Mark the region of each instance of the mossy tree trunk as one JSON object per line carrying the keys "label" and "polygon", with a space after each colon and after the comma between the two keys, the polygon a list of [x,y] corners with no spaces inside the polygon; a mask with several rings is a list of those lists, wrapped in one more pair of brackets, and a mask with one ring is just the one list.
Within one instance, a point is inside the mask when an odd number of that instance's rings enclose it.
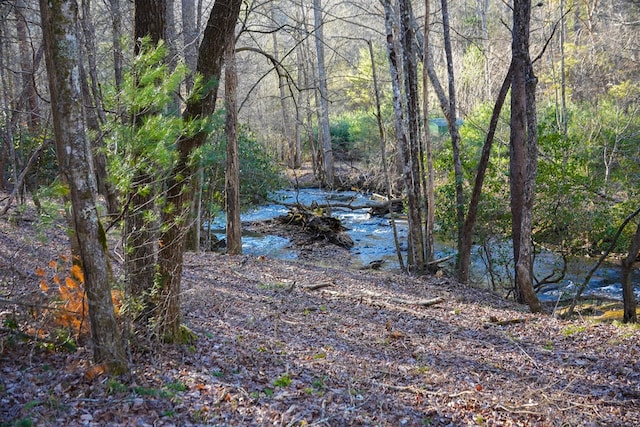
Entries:
{"label": "mossy tree trunk", "polygon": [[96,188],[90,165],[92,161],[85,127],[80,76],[80,65],[81,52],[78,23],[78,6],[75,0],[40,0],[40,7],[51,103],[59,169],[69,187],[73,214],[73,226],[79,245],[80,256],[84,272],[95,363],[105,364],[113,372],[123,372],[127,366],[124,347],[115,317],[111,294],[112,275],[109,263],[105,232],[99,219],[94,198]]}

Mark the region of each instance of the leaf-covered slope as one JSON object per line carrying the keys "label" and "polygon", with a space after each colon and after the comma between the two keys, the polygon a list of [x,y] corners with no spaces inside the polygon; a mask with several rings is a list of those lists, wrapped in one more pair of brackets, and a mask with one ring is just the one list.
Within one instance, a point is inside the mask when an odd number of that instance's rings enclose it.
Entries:
{"label": "leaf-covered slope", "polygon": [[[382,272],[349,270],[336,260],[337,268],[310,263],[276,261],[260,257],[188,254],[184,276],[182,300],[184,321],[199,337],[192,345],[172,346],[139,343],[132,347],[132,376],[107,378],[89,367],[90,349],[81,346],[75,353],[47,350],[47,346],[21,341],[6,322],[13,318],[27,335],[35,333],[33,327],[54,329],[38,320],[38,311],[3,302],[0,310],[2,325],[0,356],[0,423],[32,422],[36,425],[361,425],[541,425],[633,425],[640,416],[640,333],[634,328],[586,321],[562,321],[546,315],[534,315],[497,295],[463,286],[447,278],[411,278]],[[64,237],[57,231],[50,236],[51,249],[29,239],[31,222],[18,228],[4,221],[2,238],[6,248],[0,252],[3,301],[38,291],[37,277],[29,272],[32,265],[44,264],[64,247]],[[8,278],[16,268],[23,272]],[[443,301],[429,306],[438,297]]]}

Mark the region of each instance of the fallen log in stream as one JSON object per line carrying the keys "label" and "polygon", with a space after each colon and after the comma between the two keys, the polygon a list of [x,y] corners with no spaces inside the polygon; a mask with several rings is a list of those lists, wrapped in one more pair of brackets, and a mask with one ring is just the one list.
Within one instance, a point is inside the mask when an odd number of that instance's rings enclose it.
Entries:
{"label": "fallen log in stream", "polygon": [[355,245],[350,236],[346,233],[347,229],[342,224],[340,220],[330,216],[320,215],[315,211],[302,205],[292,205],[287,215],[276,217],[275,220],[280,223],[286,225],[293,225],[302,227],[308,233],[317,239],[323,238],[332,243],[350,250]]}

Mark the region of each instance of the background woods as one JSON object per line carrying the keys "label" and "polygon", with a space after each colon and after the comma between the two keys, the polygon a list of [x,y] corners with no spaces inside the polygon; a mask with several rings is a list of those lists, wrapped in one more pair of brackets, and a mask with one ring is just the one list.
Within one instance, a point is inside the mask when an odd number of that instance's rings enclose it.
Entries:
{"label": "background woods", "polygon": [[[0,0],[0,425],[26,425],[636,425],[640,414],[640,376],[637,304],[640,251],[640,9],[638,0],[458,1],[362,0]],[[258,234],[269,255],[256,254],[248,243]],[[296,260],[272,256],[281,249]]]}
{"label": "background woods", "polygon": [[[409,226],[406,261],[399,249],[400,264],[412,273],[426,274],[434,269],[434,236],[453,242],[459,256],[453,272],[464,283],[476,280],[468,273],[472,250],[485,258],[491,285],[537,311],[543,310],[535,293],[560,279],[537,277],[533,265],[540,247],[566,256],[622,253],[625,284],[638,254],[637,210],[640,197],[640,86],[638,80],[640,6],[632,0],[584,1],[555,0],[534,5],[525,0],[507,4],[487,1],[429,2],[393,1],[208,1],[142,0],[119,2],[9,0],[0,2],[0,185],[4,217],[32,199],[42,223],[59,214],[56,198],[63,198],[78,261],[84,267],[96,362],[125,366],[110,296],[111,288],[122,287],[135,331],[172,342],[189,340],[189,333],[180,328],[180,300],[184,250],[211,246],[207,224],[226,208],[229,253],[241,252],[240,209],[260,202],[283,184],[279,171],[309,164],[318,183],[330,189],[354,187],[383,194],[390,200],[403,197]],[[106,240],[119,232],[118,252],[124,260],[123,278],[112,277]],[[626,320],[635,320],[635,296],[625,286]],[[500,269],[493,263],[508,240],[512,242]]]}

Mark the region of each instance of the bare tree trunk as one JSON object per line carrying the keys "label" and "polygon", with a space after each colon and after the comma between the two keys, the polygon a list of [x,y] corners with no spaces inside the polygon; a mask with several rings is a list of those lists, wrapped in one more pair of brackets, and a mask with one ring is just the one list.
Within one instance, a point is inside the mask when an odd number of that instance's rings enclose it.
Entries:
{"label": "bare tree trunk", "polygon": [[[279,58],[278,37],[277,32],[273,32],[272,36],[274,52],[273,54],[275,65],[274,63],[278,77],[279,98],[282,117],[283,136],[287,144],[287,153],[286,157],[288,166],[293,169],[295,168],[295,161],[297,156],[296,151],[296,142],[294,137],[291,133],[291,128],[286,93],[285,94],[286,80],[281,70],[283,68]],[[273,13],[272,19],[276,21],[275,13]]]}
{"label": "bare tree trunk", "polygon": [[[305,100],[305,90],[298,90],[295,108],[296,119],[295,124],[295,147],[294,168],[297,169],[301,167],[302,163],[302,137],[304,124],[303,107]],[[304,75],[304,65],[302,59],[303,54],[302,53],[303,46],[301,44],[296,51],[297,63],[297,83],[299,88],[305,88]]]}
{"label": "bare tree trunk", "polygon": [[82,15],[81,22],[83,31],[85,51],[87,53],[89,78],[87,78],[87,67],[82,67],[81,74],[84,102],[88,127],[95,136],[91,141],[92,153],[95,165],[95,170],[98,192],[104,196],[108,214],[116,216],[119,210],[117,191],[108,179],[106,154],[103,149],[104,143],[102,136],[101,124],[107,120],[103,109],[101,97],[98,87],[98,71],[95,56],[96,49],[95,42],[95,29],[91,20],[91,0],[82,0]]}
{"label": "bare tree trunk", "polygon": [[225,198],[226,204],[226,231],[227,253],[234,255],[242,254],[242,226],[240,220],[240,196],[238,144],[237,129],[237,86],[238,80],[235,55],[235,43],[231,41],[226,53],[225,64],[225,109],[226,113],[225,130],[227,145]]}
{"label": "bare tree trunk", "polygon": [[193,74],[196,70],[198,54],[197,50],[198,36],[198,30],[196,20],[196,3],[192,0],[182,0],[181,3],[182,26],[184,49],[183,51],[185,62],[191,72],[186,81],[186,89],[187,93],[191,92],[193,85]]}
{"label": "bare tree trunk", "polygon": [[371,40],[367,40],[372,68],[372,75],[374,88],[376,115],[380,140],[380,145],[381,159],[383,167],[384,178],[389,205],[390,220],[392,227],[397,258],[402,271],[405,272],[405,267],[395,220],[392,205],[392,191],[387,162],[386,147],[386,140],[382,118],[381,108],[375,59]]}
{"label": "bare tree trunk", "polygon": [[418,92],[417,57],[415,50],[415,36],[412,24],[413,15],[410,0],[400,0],[400,24],[405,81],[406,117],[408,141],[405,136],[404,162],[403,167],[405,174],[405,184],[407,188],[408,211],[410,240],[410,249],[412,257],[408,263],[409,270],[416,273],[423,273],[426,269],[422,213],[420,171],[425,168],[421,167],[422,160],[419,156],[419,105]]}
{"label": "bare tree trunk", "polygon": [[640,254],[640,223],[638,223],[635,234],[630,244],[629,251],[627,257],[622,260],[622,277],[623,299],[624,310],[623,319],[623,323],[637,323],[637,302],[635,297],[634,288],[631,277],[633,266]]}
{"label": "bare tree trunk", "polygon": [[120,0],[110,0],[110,9],[112,21],[112,39],[113,47],[114,69],[115,86],[118,91],[121,90],[124,81],[123,60],[123,50],[121,41],[122,35],[121,13],[120,6]]}
{"label": "bare tree trunk", "polygon": [[511,67],[504,80],[496,101],[493,110],[478,167],[467,214],[465,220],[462,233],[462,239],[459,245],[458,260],[458,280],[463,283],[467,283],[469,279],[469,275],[471,252],[473,241],[474,228],[481,196],[484,180],[489,162],[492,145],[501,110],[510,87],[512,78]]}
{"label": "bare tree trunk", "polygon": [[318,73],[318,86],[320,94],[320,104],[321,108],[320,127],[322,135],[323,163],[324,172],[323,179],[323,184],[333,189],[334,184],[334,173],[333,156],[330,131],[327,82],[325,66],[324,49],[323,24],[322,20],[323,8],[322,10],[321,0],[313,0],[314,7],[315,39],[317,55]]}
{"label": "bare tree trunk", "polygon": [[[10,103],[9,82],[4,61],[6,53],[5,50],[5,33],[4,22],[0,26],[0,82],[2,85],[2,90],[4,118],[3,146],[9,148],[4,150],[8,155],[11,168],[11,180],[15,186],[18,181],[18,163],[13,138],[14,124],[12,118],[13,116]],[[4,179],[4,172],[0,176],[0,188],[5,188]],[[3,167],[0,171],[5,172]]]}
{"label": "bare tree trunk", "polygon": [[[423,92],[423,120],[424,142],[427,166],[426,175],[427,175],[425,192],[426,202],[425,235],[425,261],[428,263],[434,259],[434,251],[435,241],[434,236],[435,214],[435,177],[433,163],[433,150],[429,125],[429,89],[428,91],[429,81],[427,67],[424,65],[422,74]],[[427,58],[429,50],[430,3],[429,0],[425,0],[424,36],[423,53],[423,58]]]}
{"label": "bare tree trunk", "polygon": [[31,134],[35,135],[39,132],[40,115],[41,115],[36,92],[34,76],[35,72],[34,65],[32,59],[33,55],[30,51],[30,46],[28,38],[28,30],[26,18],[27,6],[24,0],[18,0],[15,5],[16,25],[16,32],[18,39],[20,65],[22,81],[22,94],[21,98],[24,103],[27,119],[28,128]]}
{"label": "bare tree trunk", "polygon": [[457,237],[458,253],[460,253],[464,223],[464,213],[465,203],[463,189],[464,179],[460,154],[460,144],[461,140],[457,124],[455,83],[452,52],[450,37],[450,30],[448,8],[448,0],[441,0],[443,27],[444,44],[447,63],[448,87],[448,108],[446,111],[446,115],[449,131],[451,137],[455,182],[455,195],[457,226]]}
{"label": "bare tree trunk", "polygon": [[541,312],[542,308],[533,287],[532,265],[533,261],[531,236],[534,192],[537,169],[537,128],[535,120],[535,78],[529,54],[529,31],[531,0],[515,0],[514,5],[512,60],[510,160],[510,175],[513,247],[514,251],[516,297],[519,302],[528,304],[532,312]]}
{"label": "bare tree trunk", "polygon": [[[168,207],[163,214],[163,231],[161,238],[163,245],[159,253],[159,283],[160,291],[156,325],[162,338],[171,342],[180,341],[180,293],[186,226],[183,219],[188,217],[191,199],[187,190],[194,171],[189,159],[194,150],[204,144],[208,133],[203,132],[182,137],[177,144],[178,160],[171,173],[168,181],[167,203]],[[242,0],[216,0],[210,15],[199,51],[197,70],[203,77],[204,81],[211,82],[201,93],[193,93],[187,101],[187,106],[183,116],[185,121],[205,119],[214,112],[225,49],[233,36],[236,22],[238,18]]]}
{"label": "bare tree trunk", "polygon": [[85,132],[79,67],[81,54],[78,23],[78,6],[75,0],[40,0],[40,7],[54,126],[59,167],[70,190],[75,232],[80,246],[80,256],[84,272],[95,362],[104,364],[114,373],[124,372],[127,366],[124,348],[114,313],[110,287],[112,278],[108,256],[106,237],[99,219],[94,198],[95,185],[90,170],[91,156]]}

